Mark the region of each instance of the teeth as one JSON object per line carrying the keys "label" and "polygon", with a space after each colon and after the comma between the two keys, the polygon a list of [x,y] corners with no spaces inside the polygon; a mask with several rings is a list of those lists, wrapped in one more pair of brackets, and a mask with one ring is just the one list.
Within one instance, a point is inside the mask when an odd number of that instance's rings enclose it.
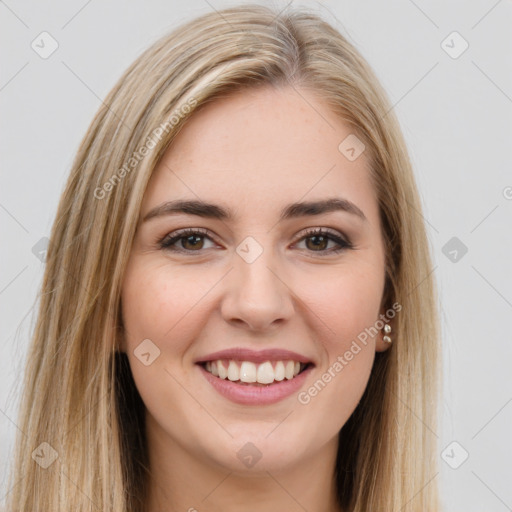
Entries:
{"label": "teeth", "polygon": [[274,371],[274,377],[276,381],[280,381],[284,380],[285,376],[285,367],[283,362],[279,360],[276,364]]}
{"label": "teeth", "polygon": [[251,362],[242,362],[240,370],[240,381],[250,383],[256,382],[257,378],[257,369],[255,364]]}
{"label": "teeth", "polygon": [[236,381],[240,379],[240,373],[238,365],[233,361],[230,361],[229,364],[227,374],[228,380],[232,381]]}
{"label": "teeth", "polygon": [[212,374],[222,379],[227,379],[234,382],[269,384],[275,381],[279,382],[285,379],[290,380],[299,374],[300,370],[305,366],[299,362],[290,360],[286,361],[278,361],[274,364],[269,361],[259,364],[248,361],[221,360],[209,361],[205,363],[205,369]]}
{"label": "teeth", "polygon": [[257,382],[264,384],[268,384],[274,382],[274,370],[271,363],[267,361],[267,362],[263,363],[258,366],[257,375]]}
{"label": "teeth", "polygon": [[218,374],[219,378],[224,379],[226,379],[228,374],[226,369],[223,364],[221,360],[217,361],[217,366]]}
{"label": "teeth", "polygon": [[295,366],[293,361],[289,361],[286,363],[285,370],[285,378],[288,380],[292,379],[294,375],[294,370]]}

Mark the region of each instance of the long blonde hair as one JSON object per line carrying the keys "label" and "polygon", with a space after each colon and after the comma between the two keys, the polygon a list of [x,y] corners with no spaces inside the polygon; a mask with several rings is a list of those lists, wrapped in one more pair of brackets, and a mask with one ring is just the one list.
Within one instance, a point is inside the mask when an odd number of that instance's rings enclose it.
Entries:
{"label": "long blonde hair", "polygon": [[[439,334],[435,284],[432,276],[430,249],[422,216],[422,207],[404,140],[388,100],[372,70],[355,48],[325,20],[304,8],[287,9],[281,13],[255,3],[212,12],[184,24],[155,43],[132,64],[106,98],[81,143],[57,211],[49,245],[37,319],[28,354],[11,476],[7,511],[143,511],[146,495],[147,452],[142,401],[137,391],[125,356],[116,350],[123,327],[120,312],[120,289],[145,190],[156,164],[181,127],[199,107],[239,89],[261,86],[307,88],[318,93],[364,143],[379,206],[386,252],[386,285],[382,303],[385,308],[398,301],[402,307],[394,322],[393,344],[387,352],[377,353],[369,383],[359,405],[341,431],[336,471],[340,503],[344,511],[394,510],[422,512],[439,510],[437,483],[437,406],[440,383]],[[56,458],[48,467],[37,462],[38,456],[48,462]]]}

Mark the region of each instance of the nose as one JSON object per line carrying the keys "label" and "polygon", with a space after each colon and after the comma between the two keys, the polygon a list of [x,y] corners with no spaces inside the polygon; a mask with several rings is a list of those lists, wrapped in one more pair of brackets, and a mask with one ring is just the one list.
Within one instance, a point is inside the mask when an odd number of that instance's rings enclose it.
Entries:
{"label": "nose", "polygon": [[260,331],[271,330],[291,318],[294,311],[292,287],[273,258],[270,250],[266,250],[254,261],[249,263],[237,254],[234,255],[234,267],[226,278],[226,286],[221,308],[221,313],[226,322],[253,331]]}

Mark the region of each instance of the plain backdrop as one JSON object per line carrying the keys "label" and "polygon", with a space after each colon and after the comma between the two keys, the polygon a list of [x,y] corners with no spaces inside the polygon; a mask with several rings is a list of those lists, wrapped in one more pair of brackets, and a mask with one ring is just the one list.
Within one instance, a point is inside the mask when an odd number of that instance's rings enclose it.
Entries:
{"label": "plain backdrop", "polygon": [[[422,199],[434,261],[433,270],[439,287],[442,324],[445,385],[441,404],[442,422],[438,427],[417,416],[439,438],[440,480],[445,510],[471,512],[511,510],[512,504],[512,334],[512,160],[510,151],[512,130],[512,2],[489,0],[437,2],[398,0],[383,2],[344,0],[294,3],[311,7],[337,27],[369,61],[390,97],[408,145]],[[0,2],[1,48],[0,103],[1,107],[0,276],[0,499],[7,495],[6,471],[14,441],[20,377],[34,319],[32,307],[40,287],[44,265],[38,256],[50,231],[57,205],[77,147],[101,102],[128,65],[149,45],[178,24],[197,15],[237,3],[214,0],[163,1],[77,0],[46,2],[8,0]],[[55,39],[58,49],[45,59],[33,47],[46,31],[46,51]],[[267,3],[283,8],[284,1]]]}

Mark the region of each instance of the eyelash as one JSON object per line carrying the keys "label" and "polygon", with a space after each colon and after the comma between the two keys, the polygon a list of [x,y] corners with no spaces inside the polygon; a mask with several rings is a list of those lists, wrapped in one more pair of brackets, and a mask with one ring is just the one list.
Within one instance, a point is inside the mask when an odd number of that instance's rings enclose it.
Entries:
{"label": "eyelash", "polygon": [[[201,235],[214,241],[209,235],[207,230],[199,228],[189,228],[178,231],[173,235],[167,235],[163,238],[156,241],[160,249],[167,250],[173,252],[184,253],[188,254],[196,252],[199,253],[204,251],[201,250],[195,251],[183,249],[172,248],[172,245],[178,241],[193,235]],[[314,236],[323,236],[337,243],[340,247],[328,250],[312,251],[308,251],[312,253],[318,253],[322,256],[329,254],[336,254],[349,249],[353,249],[353,245],[348,239],[346,240],[331,232],[322,228],[309,228],[297,243]]]}

